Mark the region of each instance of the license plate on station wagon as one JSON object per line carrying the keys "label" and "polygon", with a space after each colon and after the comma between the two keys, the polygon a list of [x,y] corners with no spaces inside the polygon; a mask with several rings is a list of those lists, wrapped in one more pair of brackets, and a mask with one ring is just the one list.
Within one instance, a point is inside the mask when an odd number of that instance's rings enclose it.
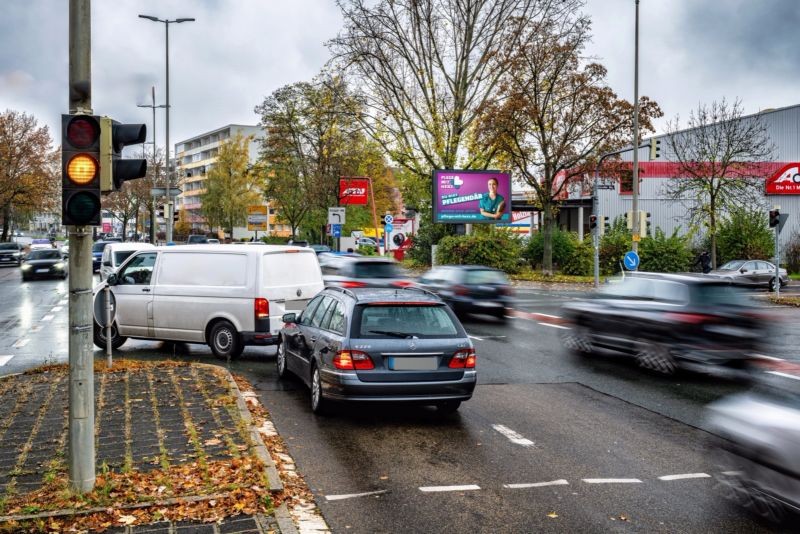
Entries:
{"label": "license plate on station wagon", "polygon": [[388,357],[388,368],[391,370],[401,370],[405,371],[410,370],[418,371],[429,370],[436,370],[438,367],[438,358],[434,356],[428,357]]}

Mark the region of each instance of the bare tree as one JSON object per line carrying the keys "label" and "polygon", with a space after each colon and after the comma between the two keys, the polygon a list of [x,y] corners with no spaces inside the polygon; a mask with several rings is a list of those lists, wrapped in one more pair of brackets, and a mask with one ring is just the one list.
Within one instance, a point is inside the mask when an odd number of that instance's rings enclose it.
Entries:
{"label": "bare tree", "polygon": [[771,159],[774,147],[763,119],[760,115],[744,117],[741,101],[737,99],[731,104],[724,99],[710,105],[700,104],[696,111],[691,111],[686,130],[681,131],[679,117],[670,122],[667,127],[667,140],[668,154],[679,164],[675,175],[664,187],[667,198],[683,201],[691,224],[706,227],[711,241],[712,268],[717,268],[717,257],[716,242],[721,218],[727,211],[760,203],[763,181],[753,176],[753,164]]}

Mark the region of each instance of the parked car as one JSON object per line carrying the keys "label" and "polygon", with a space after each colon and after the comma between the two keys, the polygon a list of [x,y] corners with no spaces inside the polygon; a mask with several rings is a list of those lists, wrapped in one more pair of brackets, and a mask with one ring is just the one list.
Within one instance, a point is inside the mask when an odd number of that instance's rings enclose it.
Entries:
{"label": "parked car", "polygon": [[37,238],[32,240],[29,246],[29,251],[38,250],[53,249],[53,243],[48,239],[41,238]]}
{"label": "parked car", "polygon": [[106,246],[112,242],[108,241],[98,241],[93,244],[92,249],[92,258],[93,272],[97,272],[100,270],[103,252]]}
{"label": "parked car", "polygon": [[760,350],[762,340],[768,338],[767,323],[753,308],[740,289],[725,281],[699,275],[636,273],[626,276],[622,282],[609,285],[598,298],[574,301],[563,306],[562,312],[563,320],[570,329],[563,330],[562,339],[566,348],[583,355],[596,354],[600,351],[611,351],[632,356],[640,367],[669,375],[680,368],[735,377],[748,365],[754,353]]}
{"label": "parked car", "polygon": [[186,244],[206,244],[208,240],[207,236],[203,235],[189,235]]}
{"label": "parked car", "polygon": [[400,288],[413,285],[413,281],[408,277],[394,260],[387,258],[350,255],[330,255],[326,254],[324,259],[321,263],[323,277],[326,287],[331,287],[335,286],[348,288],[365,287],[379,287]]}
{"label": "parked car", "polygon": [[456,316],[437,296],[412,287],[404,290],[327,288],[313,299],[302,313],[288,313],[283,316],[284,326],[281,330],[276,361],[277,375],[283,379],[289,372],[299,377],[311,390],[311,410],[316,413],[324,412],[330,401],[400,402],[435,405],[441,411],[447,413],[457,410],[461,403],[471,398],[477,380],[475,351],[470,340]]}
{"label": "parked car", "polygon": [[[772,292],[775,288],[775,267],[772,263],[762,260],[733,260],[726,263],[717,269],[711,271],[708,275],[722,278],[729,281],[734,284],[744,286],[766,287]],[[789,283],[788,272],[781,267],[779,276],[781,288]]]}
{"label": "parked car", "polygon": [[0,263],[10,263],[19,266],[21,265],[23,257],[23,248],[21,244],[12,242],[8,242],[4,243],[0,243]]}
{"label": "parked car", "polygon": [[313,244],[309,246],[312,248],[319,256],[319,254],[324,253],[331,252],[331,248],[329,246],[321,244]]}
{"label": "parked car", "polygon": [[22,281],[28,281],[37,278],[50,278],[54,277],[66,279],[68,275],[68,265],[64,257],[59,250],[50,248],[51,249],[44,249],[34,250],[30,252],[22,263],[21,268]]}
{"label": "parked car", "polygon": [[762,372],[755,376],[755,385],[750,391],[723,398],[710,404],[707,409],[707,426],[716,437],[712,440],[711,455],[717,466],[718,485],[725,496],[764,518],[797,528],[797,512],[800,508],[800,399],[800,367],[796,362],[778,361],[761,361]]}
{"label": "parked car", "polygon": [[109,275],[115,272],[124,261],[136,251],[155,248],[153,244],[147,243],[125,242],[113,242],[104,247],[101,258],[100,277],[101,281],[107,279]]}
{"label": "parked car", "polygon": [[461,266],[446,266],[436,267],[425,273],[418,279],[418,283],[421,287],[437,294],[458,314],[465,313],[472,313],[492,315],[504,322],[513,304],[513,290],[507,277],[503,271],[484,266],[468,265]]}
{"label": "parked car", "polygon": [[361,247],[361,246],[373,248],[378,251],[378,244],[373,238],[365,237],[360,237],[356,239],[356,247]]}
{"label": "parked car", "polygon": [[[283,246],[265,245],[258,247],[239,245],[180,245],[140,250],[132,255],[105,281],[94,287],[95,296],[108,285],[115,301],[115,316],[111,331],[111,343],[114,348],[121,346],[128,338],[165,340],[207,344],[219,359],[237,358],[246,345],[270,345],[276,343],[282,323],[281,318],[288,311],[299,311],[324,287],[314,251]],[[105,321],[96,317],[93,343],[104,349],[106,342]]]}

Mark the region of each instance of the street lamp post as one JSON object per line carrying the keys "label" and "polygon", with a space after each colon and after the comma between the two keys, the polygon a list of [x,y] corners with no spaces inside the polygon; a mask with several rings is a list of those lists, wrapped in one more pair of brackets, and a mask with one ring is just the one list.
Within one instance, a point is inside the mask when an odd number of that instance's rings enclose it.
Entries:
{"label": "street lamp post", "polygon": [[[166,108],[166,105],[155,105],[155,88],[153,85],[152,90],[152,103],[149,105],[141,104],[137,104],[137,107],[152,109],[153,129],[152,127],[153,137],[152,143],[153,145],[153,173],[152,185],[153,189],[157,186],[156,182],[158,174],[157,155],[156,132],[156,108]],[[151,197],[149,209],[150,215],[150,227],[149,231],[150,235],[150,242],[155,245],[156,241],[155,208],[155,197]]]}
{"label": "street lamp post", "polygon": [[639,102],[638,89],[639,23],[639,0],[635,0],[635,55],[634,78],[634,114],[633,118],[634,140],[632,144],[635,148],[633,154],[633,164],[632,213],[632,232],[633,234],[632,247],[633,252],[638,252],[638,248],[640,236],[639,197],[640,190],[639,177],[639,172],[638,149],[640,143],[639,136]]}
{"label": "street lamp post", "polygon": [[162,19],[152,16],[139,14],[139,18],[147,19],[156,22],[160,22],[165,24],[166,36],[166,116],[165,126],[166,146],[165,160],[166,162],[166,180],[167,202],[168,209],[165,215],[167,217],[166,226],[166,241],[171,243],[173,231],[173,206],[169,192],[170,193],[172,186],[172,180],[170,162],[169,130],[170,126],[169,75],[169,25],[172,23],[194,22],[196,18],[179,18],[172,20],[166,19]]}

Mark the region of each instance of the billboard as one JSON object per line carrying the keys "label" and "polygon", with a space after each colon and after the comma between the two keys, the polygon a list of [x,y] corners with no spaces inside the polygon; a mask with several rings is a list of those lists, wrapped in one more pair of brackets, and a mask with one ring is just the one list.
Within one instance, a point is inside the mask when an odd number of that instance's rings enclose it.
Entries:
{"label": "billboard", "polygon": [[339,180],[339,205],[367,205],[368,201],[368,189],[370,181],[368,178],[344,178]]}
{"label": "billboard", "polygon": [[497,171],[443,170],[433,170],[433,201],[434,223],[511,223],[511,181],[509,173]]}
{"label": "billboard", "polygon": [[248,231],[266,231],[268,228],[267,213],[268,209],[267,206],[257,205],[255,206],[247,206],[247,227]]}

